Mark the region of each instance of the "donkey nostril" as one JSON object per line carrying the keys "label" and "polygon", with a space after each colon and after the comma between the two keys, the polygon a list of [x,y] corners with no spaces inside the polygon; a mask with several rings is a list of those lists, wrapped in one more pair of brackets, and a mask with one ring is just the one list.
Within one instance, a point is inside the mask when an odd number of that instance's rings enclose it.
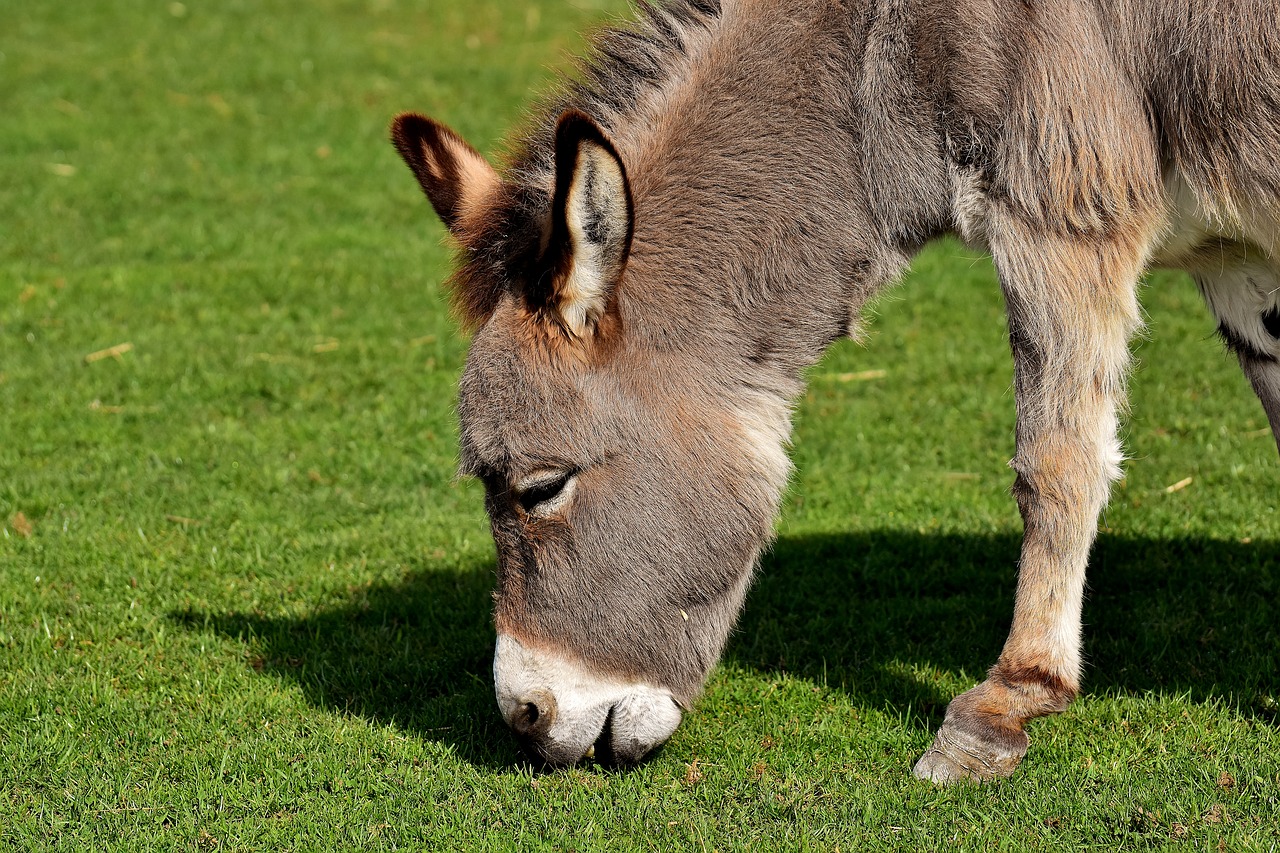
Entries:
{"label": "donkey nostril", "polygon": [[519,705],[510,719],[510,726],[518,735],[531,736],[540,733],[549,728],[553,720],[555,707],[554,700],[548,697],[538,697],[538,701],[528,701]]}

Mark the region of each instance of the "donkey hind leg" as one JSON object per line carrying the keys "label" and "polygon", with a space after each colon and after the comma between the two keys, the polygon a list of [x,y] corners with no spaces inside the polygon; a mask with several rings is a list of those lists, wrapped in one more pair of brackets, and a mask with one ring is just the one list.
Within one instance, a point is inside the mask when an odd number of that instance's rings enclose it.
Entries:
{"label": "donkey hind leg", "polygon": [[1235,263],[1211,270],[1196,270],[1195,278],[1207,302],[1218,320],[1220,334],[1228,347],[1236,354],[1243,370],[1261,401],[1280,450],[1280,270],[1275,259],[1245,256]]}
{"label": "donkey hind leg", "polygon": [[1078,693],[1081,666],[1080,621],[1087,560],[1111,483],[1120,474],[1117,410],[1122,403],[1130,337],[1139,326],[1136,288],[1144,253],[1137,241],[1127,246],[1078,238],[1032,236],[1007,227],[991,247],[1007,298],[1017,414],[1014,493],[1025,525],[1011,629],[999,659],[981,684],[952,700],[933,744],[914,767],[915,776],[941,783],[999,778],[1012,774],[1027,751],[1026,721],[1063,710]]}

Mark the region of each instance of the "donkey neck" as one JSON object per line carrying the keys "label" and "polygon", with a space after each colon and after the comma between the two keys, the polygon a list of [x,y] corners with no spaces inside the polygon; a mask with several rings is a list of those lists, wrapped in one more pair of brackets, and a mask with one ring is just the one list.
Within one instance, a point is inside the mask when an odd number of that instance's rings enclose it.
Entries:
{"label": "donkey neck", "polygon": [[955,228],[956,167],[981,169],[1002,123],[1019,56],[1018,21],[1033,13],[1010,0],[670,0],[642,10],[639,25],[601,36],[595,57],[534,129],[512,166],[515,177],[530,187],[546,186],[552,171],[551,129],[560,110],[572,107],[592,115],[606,127],[626,166],[635,198],[634,250],[618,293],[624,319],[638,346],[696,352],[700,358],[778,374],[798,390],[801,375],[835,339],[854,331],[865,301],[899,274],[923,243]]}
{"label": "donkey neck", "polygon": [[[904,242],[919,243],[930,234],[902,233],[901,223],[886,225],[878,216],[865,171],[864,52],[872,15],[856,0],[845,4],[815,0],[726,0],[718,6],[698,0],[670,0],[660,8],[643,10],[639,27],[601,37],[597,56],[529,138],[513,172],[533,186],[547,181],[551,171],[549,129],[559,111],[570,106],[591,114],[606,127],[627,168],[635,203],[634,247],[619,292],[628,331],[640,346],[694,350],[707,360],[740,362],[752,369],[776,368],[795,380],[833,341],[848,333],[868,296],[904,265]],[[894,167],[911,173],[911,164],[894,161]]]}

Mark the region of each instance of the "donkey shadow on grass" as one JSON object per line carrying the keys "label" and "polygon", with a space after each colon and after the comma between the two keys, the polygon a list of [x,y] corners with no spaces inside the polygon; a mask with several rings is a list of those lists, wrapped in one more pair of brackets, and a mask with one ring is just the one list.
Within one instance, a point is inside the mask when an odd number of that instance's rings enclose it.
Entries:
{"label": "donkey shadow on grass", "polygon": [[[1016,536],[939,535],[889,530],[848,534],[782,536],[765,559],[725,657],[737,666],[764,674],[786,673],[843,691],[856,706],[918,710],[922,729],[937,726],[950,695],[903,672],[912,665],[966,675],[975,682],[999,652],[1010,620],[1019,542]],[[295,619],[240,613],[177,613],[174,618],[194,631],[209,629],[247,643],[249,667],[299,686],[315,706],[392,724],[447,746],[460,758],[489,769],[510,769],[521,760],[494,707],[492,689],[491,564],[460,569],[417,568],[404,583],[358,589],[344,602]],[[1199,538],[1143,539],[1104,535],[1093,552],[1086,609],[1086,693],[1176,692],[1197,701],[1222,699],[1243,713],[1274,721],[1280,659],[1280,542],[1240,543]]]}

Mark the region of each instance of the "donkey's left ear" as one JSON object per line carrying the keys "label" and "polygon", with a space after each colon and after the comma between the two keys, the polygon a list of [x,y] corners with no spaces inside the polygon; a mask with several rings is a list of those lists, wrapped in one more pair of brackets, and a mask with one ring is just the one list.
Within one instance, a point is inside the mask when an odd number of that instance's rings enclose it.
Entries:
{"label": "donkey's left ear", "polygon": [[555,146],[556,184],[552,207],[552,224],[548,253],[555,269],[550,300],[564,326],[579,338],[591,334],[609,308],[629,255],[634,226],[634,208],[626,170],[616,150],[599,126],[585,114],[572,110],[559,117]]}

